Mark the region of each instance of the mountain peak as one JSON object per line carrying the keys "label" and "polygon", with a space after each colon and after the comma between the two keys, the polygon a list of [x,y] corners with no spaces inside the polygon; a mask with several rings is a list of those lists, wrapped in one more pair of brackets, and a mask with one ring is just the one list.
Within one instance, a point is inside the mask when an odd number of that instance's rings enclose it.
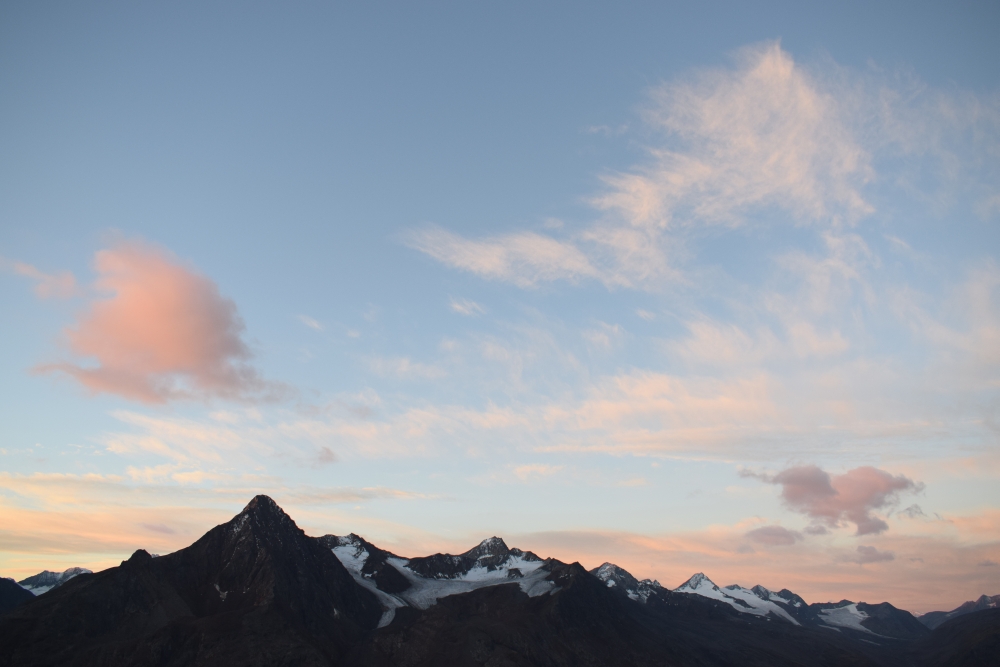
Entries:
{"label": "mountain peak", "polygon": [[507,546],[502,538],[495,536],[482,540],[478,546],[479,548],[493,550],[508,550]]}
{"label": "mountain peak", "polygon": [[90,574],[91,570],[78,567],[72,567],[62,572],[52,572],[47,570],[22,580],[18,582],[21,587],[31,592],[35,595],[39,595],[61,585],[72,578],[81,574]]}
{"label": "mountain peak", "polygon": [[246,514],[252,512],[267,512],[285,514],[283,510],[277,504],[273,499],[266,495],[260,494],[252,499],[242,510],[241,514]]}
{"label": "mountain peak", "polygon": [[478,560],[491,557],[506,557],[510,552],[510,550],[502,538],[495,536],[483,540],[475,547],[462,555]]}
{"label": "mountain peak", "polygon": [[271,498],[265,495],[257,495],[246,505],[242,511],[229,522],[233,533],[239,533],[248,523],[255,527],[259,527],[269,531],[294,529],[298,530],[297,526],[288,514]]}
{"label": "mountain peak", "polygon": [[678,587],[675,591],[686,590],[696,590],[700,588],[707,587],[713,589],[718,590],[718,586],[703,573],[699,572],[691,576],[685,583]]}

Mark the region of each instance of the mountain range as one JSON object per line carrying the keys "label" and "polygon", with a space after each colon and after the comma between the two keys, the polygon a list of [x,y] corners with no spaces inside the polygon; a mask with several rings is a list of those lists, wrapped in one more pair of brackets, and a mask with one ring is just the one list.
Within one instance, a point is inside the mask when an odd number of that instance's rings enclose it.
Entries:
{"label": "mountain range", "polygon": [[700,572],[672,591],[654,580],[639,580],[611,562],[590,570],[508,546],[496,536],[463,553],[406,558],[377,547],[358,535],[309,537],[268,496],[257,496],[232,520],[214,528],[189,547],[157,558],[140,549],[118,567],[95,573],[75,569],[62,573],[44,572],[19,583],[0,579],[0,665],[407,665],[827,665],[918,666],[996,664],[1000,649],[1000,596],[972,601],[950,612],[933,612],[918,618],[887,603],[842,602],[808,604],[792,591],[717,585]]}

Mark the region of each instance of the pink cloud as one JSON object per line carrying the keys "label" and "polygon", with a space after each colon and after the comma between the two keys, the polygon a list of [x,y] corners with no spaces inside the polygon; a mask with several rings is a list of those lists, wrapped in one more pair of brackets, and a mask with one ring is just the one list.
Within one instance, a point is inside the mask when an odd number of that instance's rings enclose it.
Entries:
{"label": "pink cloud", "polygon": [[9,262],[0,258],[0,266],[6,266],[14,273],[36,281],[34,291],[39,298],[69,298],[79,295],[79,290],[74,275],[67,270],[52,274],[46,274],[32,265],[21,262]]}
{"label": "pink cloud", "polygon": [[750,477],[756,477],[764,481],[782,486],[782,497],[788,507],[830,527],[837,527],[844,521],[856,524],[856,535],[878,534],[888,529],[888,525],[872,512],[896,504],[900,492],[908,491],[919,492],[924,486],[902,475],[894,476],[882,470],[868,466],[856,468],[840,475],[832,475],[813,465],[789,468],[773,476],[747,472],[741,474]]}
{"label": "pink cloud", "polygon": [[214,282],[182,263],[166,250],[138,242],[125,242],[96,254],[94,265],[99,276],[95,284],[96,291],[109,295],[92,301],[75,326],[65,332],[71,352],[96,362],[96,366],[62,363],[39,366],[38,372],[63,371],[95,393],[110,393],[146,403],[159,403],[179,398],[215,398],[246,399],[272,389],[248,363],[251,354],[241,337],[245,327],[232,300],[221,296]]}

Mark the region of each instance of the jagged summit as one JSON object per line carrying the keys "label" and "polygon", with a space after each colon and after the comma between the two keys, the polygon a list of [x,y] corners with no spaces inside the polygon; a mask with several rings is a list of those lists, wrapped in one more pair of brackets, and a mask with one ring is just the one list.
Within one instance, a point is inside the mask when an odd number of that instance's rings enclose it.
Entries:
{"label": "jagged summit", "polygon": [[483,540],[475,547],[462,555],[479,559],[483,557],[490,556],[506,555],[511,551],[502,538],[495,536]]}
{"label": "jagged summit", "polygon": [[656,589],[662,588],[658,581],[647,579],[640,581],[624,569],[610,562],[607,562],[589,572],[603,582],[609,588],[613,588],[623,593],[633,600],[645,602]]}

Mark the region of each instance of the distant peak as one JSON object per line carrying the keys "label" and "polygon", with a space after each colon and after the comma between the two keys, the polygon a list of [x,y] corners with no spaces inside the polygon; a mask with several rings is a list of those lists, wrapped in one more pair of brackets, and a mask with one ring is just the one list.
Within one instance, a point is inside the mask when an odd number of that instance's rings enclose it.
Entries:
{"label": "distant peak", "polygon": [[686,588],[695,589],[707,585],[714,588],[718,588],[715,583],[704,574],[699,572],[695,574],[679,587],[677,590]]}
{"label": "distant peak", "polygon": [[475,547],[463,555],[478,559],[491,556],[505,556],[509,554],[510,550],[507,546],[502,538],[495,536],[483,540]]}

